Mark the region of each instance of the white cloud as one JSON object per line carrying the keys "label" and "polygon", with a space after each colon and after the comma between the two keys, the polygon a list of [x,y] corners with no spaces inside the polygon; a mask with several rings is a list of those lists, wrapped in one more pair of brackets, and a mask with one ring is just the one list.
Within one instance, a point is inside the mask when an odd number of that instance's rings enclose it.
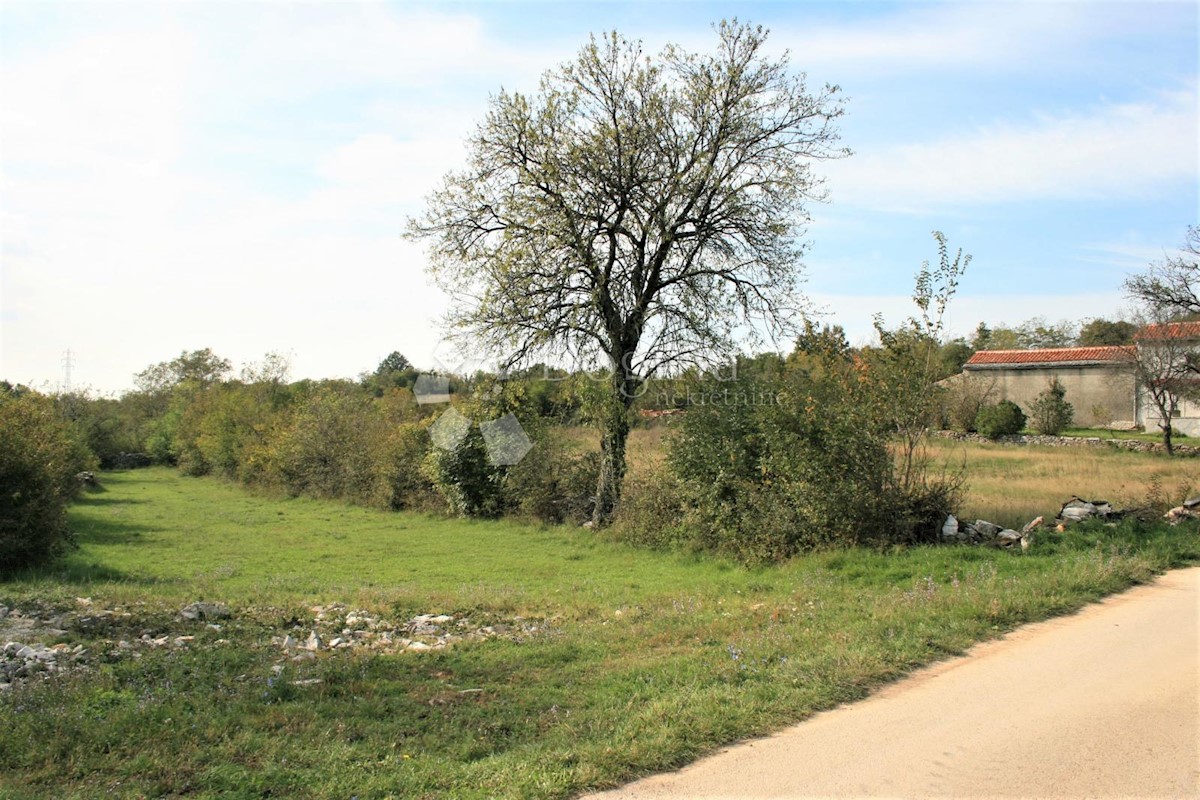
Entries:
{"label": "white cloud", "polygon": [[935,141],[865,148],[848,159],[825,166],[835,202],[896,211],[923,211],[934,208],[1048,198],[1093,198],[1147,193],[1167,184],[1197,180],[1197,104],[1191,92],[1178,92],[1156,101],[1101,106],[1088,114],[1045,115],[1033,124],[1022,126],[1006,122]]}
{"label": "white cloud", "polygon": [[967,69],[1006,72],[1043,71],[1052,65],[1070,69],[1086,68],[1089,44],[1113,36],[1169,30],[1189,21],[1186,4],[1086,3],[1014,2],[954,2],[936,4],[892,5],[884,13],[835,23],[799,25],[791,22],[773,26],[772,47],[791,49],[797,66],[843,82],[868,74],[891,76],[916,72]]}

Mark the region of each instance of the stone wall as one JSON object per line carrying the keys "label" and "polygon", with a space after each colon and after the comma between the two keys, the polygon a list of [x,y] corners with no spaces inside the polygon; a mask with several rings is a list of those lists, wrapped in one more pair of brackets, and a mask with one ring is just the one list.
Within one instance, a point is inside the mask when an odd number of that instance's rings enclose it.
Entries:
{"label": "stone wall", "polygon": [[[1092,437],[1077,437],[1030,435],[1003,436],[993,440],[976,433],[962,433],[955,431],[933,431],[933,435],[939,438],[986,443],[994,443],[1059,447],[1111,447],[1140,452],[1158,452],[1165,453],[1165,446],[1160,442],[1151,442],[1139,440]],[[1185,456],[1200,456],[1200,445],[1175,443],[1174,450],[1176,455]]]}

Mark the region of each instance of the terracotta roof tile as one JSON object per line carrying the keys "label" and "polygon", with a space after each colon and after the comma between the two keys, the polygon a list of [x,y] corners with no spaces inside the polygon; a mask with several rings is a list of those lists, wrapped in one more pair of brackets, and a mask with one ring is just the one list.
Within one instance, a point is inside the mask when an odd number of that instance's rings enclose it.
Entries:
{"label": "terracotta roof tile", "polygon": [[1148,339],[1200,339],[1200,321],[1190,322],[1166,323],[1150,325],[1137,332],[1135,338],[1139,340]]}
{"label": "terracotta roof tile", "polygon": [[978,351],[966,362],[966,366],[1013,364],[1043,364],[1087,362],[1108,363],[1127,361],[1131,355],[1131,348],[1123,346],[1056,348],[1025,350]]}

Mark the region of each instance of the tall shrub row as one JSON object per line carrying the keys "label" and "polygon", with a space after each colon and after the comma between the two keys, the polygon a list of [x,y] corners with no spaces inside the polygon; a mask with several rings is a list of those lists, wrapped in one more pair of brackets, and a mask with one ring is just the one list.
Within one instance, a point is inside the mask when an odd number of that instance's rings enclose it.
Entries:
{"label": "tall shrub row", "polygon": [[542,395],[525,392],[523,384],[463,394],[455,407],[462,416],[478,422],[516,411],[536,445],[525,459],[514,465],[491,464],[477,423],[458,442],[446,448],[434,446],[429,429],[450,406],[418,407],[411,390],[403,387],[367,387],[346,381],[300,382],[286,386],[229,381],[204,385],[177,385],[150,440],[156,457],[176,464],[185,474],[218,476],[282,493],[340,500],[387,509],[444,510],[457,515],[487,517],[513,513],[548,522],[584,520],[595,474],[590,461],[557,443],[534,405],[544,402]]}
{"label": "tall shrub row", "polygon": [[62,550],[71,540],[65,510],[80,489],[75,474],[96,468],[96,460],[74,428],[59,412],[51,398],[27,391],[13,391],[5,385],[0,391],[0,572],[31,566],[46,560]]}

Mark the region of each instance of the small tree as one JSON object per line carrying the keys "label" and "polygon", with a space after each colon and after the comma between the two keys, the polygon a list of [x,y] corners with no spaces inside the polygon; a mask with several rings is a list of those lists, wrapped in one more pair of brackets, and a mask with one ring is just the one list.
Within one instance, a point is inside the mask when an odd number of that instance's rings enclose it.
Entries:
{"label": "small tree", "polygon": [[1081,328],[1078,339],[1078,344],[1085,347],[1096,346],[1120,346],[1132,344],[1137,328],[1136,324],[1123,320],[1112,321],[1100,318],[1090,320]]}
{"label": "small tree", "polygon": [[943,399],[943,417],[951,429],[965,433],[974,431],[979,410],[991,401],[996,391],[996,379],[970,374],[961,374],[949,383]]}
{"label": "small tree", "polygon": [[1144,274],[1132,276],[1125,283],[1126,293],[1141,307],[1137,319],[1139,328],[1131,354],[1140,394],[1156,412],[1167,453],[1173,454],[1173,425],[1171,421],[1183,397],[1200,397],[1200,342],[1193,330],[1196,323],[1184,324],[1184,320],[1200,315],[1200,226],[1190,226],[1182,249],[1175,255],[1150,265]]}
{"label": "small tree", "polygon": [[1195,397],[1200,380],[1200,341],[1187,337],[1181,322],[1153,321],[1143,325],[1137,335],[1136,345],[1129,350],[1141,399],[1147,403],[1157,417],[1157,424],[1163,436],[1163,443],[1169,455],[1174,453],[1172,420],[1178,411],[1181,399]]}
{"label": "small tree", "polygon": [[972,259],[960,249],[951,260],[945,234],[935,230],[932,235],[937,243],[939,258],[938,265],[932,268],[926,260],[917,274],[913,299],[920,312],[920,318],[912,317],[901,329],[887,330],[880,314],[875,317],[874,324],[883,347],[869,355],[870,367],[878,388],[877,397],[882,406],[880,412],[888,418],[900,440],[900,461],[899,484],[906,492],[923,479],[920,452],[927,433],[939,419],[943,401],[936,382],[945,377],[941,350],[945,311],[957,288],[959,279]]}
{"label": "small tree", "polygon": [[1074,416],[1073,404],[1065,401],[1066,390],[1055,377],[1045,390],[1041,392],[1031,405],[1029,420],[1034,430],[1044,435],[1058,435],[1070,425]]}

